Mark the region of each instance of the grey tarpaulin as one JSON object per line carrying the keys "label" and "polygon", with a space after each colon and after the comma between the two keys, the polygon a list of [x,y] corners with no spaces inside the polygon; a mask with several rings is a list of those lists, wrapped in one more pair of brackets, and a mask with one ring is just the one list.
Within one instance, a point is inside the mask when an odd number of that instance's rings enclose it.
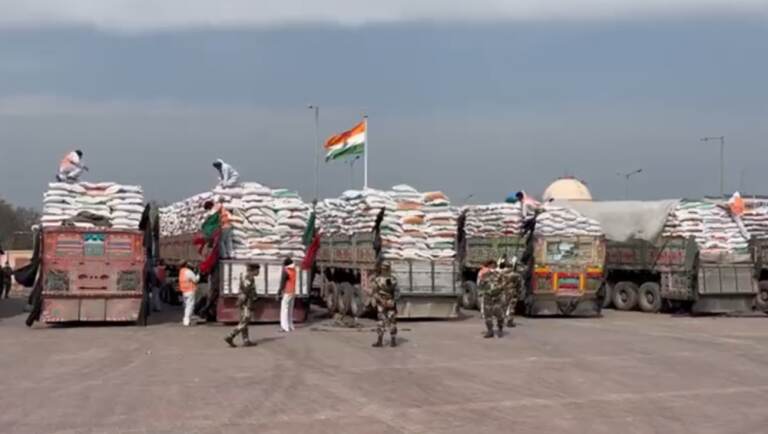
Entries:
{"label": "grey tarpaulin", "polygon": [[654,242],[661,234],[668,216],[681,201],[675,198],[674,200],[644,201],[604,201],[600,202],[578,201],[554,201],[555,205],[572,208],[583,215],[596,220],[600,223],[607,239],[613,241],[623,242],[632,239]]}

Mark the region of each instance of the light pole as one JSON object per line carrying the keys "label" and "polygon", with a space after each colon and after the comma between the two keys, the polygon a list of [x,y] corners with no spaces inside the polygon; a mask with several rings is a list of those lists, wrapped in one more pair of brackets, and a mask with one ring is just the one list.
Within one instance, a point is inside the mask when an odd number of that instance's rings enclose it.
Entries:
{"label": "light pole", "polygon": [[637,174],[639,174],[643,172],[643,171],[642,167],[641,169],[637,169],[633,171],[627,172],[625,173],[617,172],[617,176],[621,176],[625,178],[625,200],[629,200],[629,182],[631,177]]}
{"label": "light pole", "polygon": [[314,110],[315,136],[315,195],[314,197],[316,202],[319,198],[319,178],[320,156],[319,122],[319,113],[320,107],[316,105],[308,105],[308,109]]}
{"label": "light pole", "polygon": [[724,158],[725,140],[725,136],[714,136],[712,137],[706,137],[699,139],[703,142],[707,142],[715,140],[720,140],[720,198],[724,197]]}

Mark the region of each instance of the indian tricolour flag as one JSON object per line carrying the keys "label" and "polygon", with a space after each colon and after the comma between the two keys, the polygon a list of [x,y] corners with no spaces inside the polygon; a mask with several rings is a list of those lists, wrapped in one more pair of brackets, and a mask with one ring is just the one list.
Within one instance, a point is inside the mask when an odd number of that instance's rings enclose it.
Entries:
{"label": "indian tricolour flag", "polygon": [[366,121],[364,120],[349,130],[333,136],[328,139],[325,144],[326,153],[326,161],[363,154],[367,138],[366,125]]}

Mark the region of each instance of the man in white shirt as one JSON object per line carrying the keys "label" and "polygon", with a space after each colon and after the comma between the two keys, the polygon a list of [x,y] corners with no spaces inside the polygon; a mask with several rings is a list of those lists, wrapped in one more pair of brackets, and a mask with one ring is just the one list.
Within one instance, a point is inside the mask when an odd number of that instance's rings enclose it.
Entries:
{"label": "man in white shirt", "polygon": [[82,161],[83,153],[81,150],[76,150],[69,153],[61,160],[58,173],[56,177],[58,181],[72,183],[77,182],[83,171],[87,171],[89,170],[87,166],[83,165]]}

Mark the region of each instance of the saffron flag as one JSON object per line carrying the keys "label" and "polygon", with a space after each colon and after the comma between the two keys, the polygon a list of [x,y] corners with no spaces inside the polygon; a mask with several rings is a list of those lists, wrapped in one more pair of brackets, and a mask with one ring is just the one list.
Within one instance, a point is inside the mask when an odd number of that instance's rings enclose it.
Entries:
{"label": "saffron flag", "polygon": [[362,121],[351,129],[331,137],[327,140],[324,146],[326,150],[326,162],[335,159],[363,154],[367,138],[366,122]]}

